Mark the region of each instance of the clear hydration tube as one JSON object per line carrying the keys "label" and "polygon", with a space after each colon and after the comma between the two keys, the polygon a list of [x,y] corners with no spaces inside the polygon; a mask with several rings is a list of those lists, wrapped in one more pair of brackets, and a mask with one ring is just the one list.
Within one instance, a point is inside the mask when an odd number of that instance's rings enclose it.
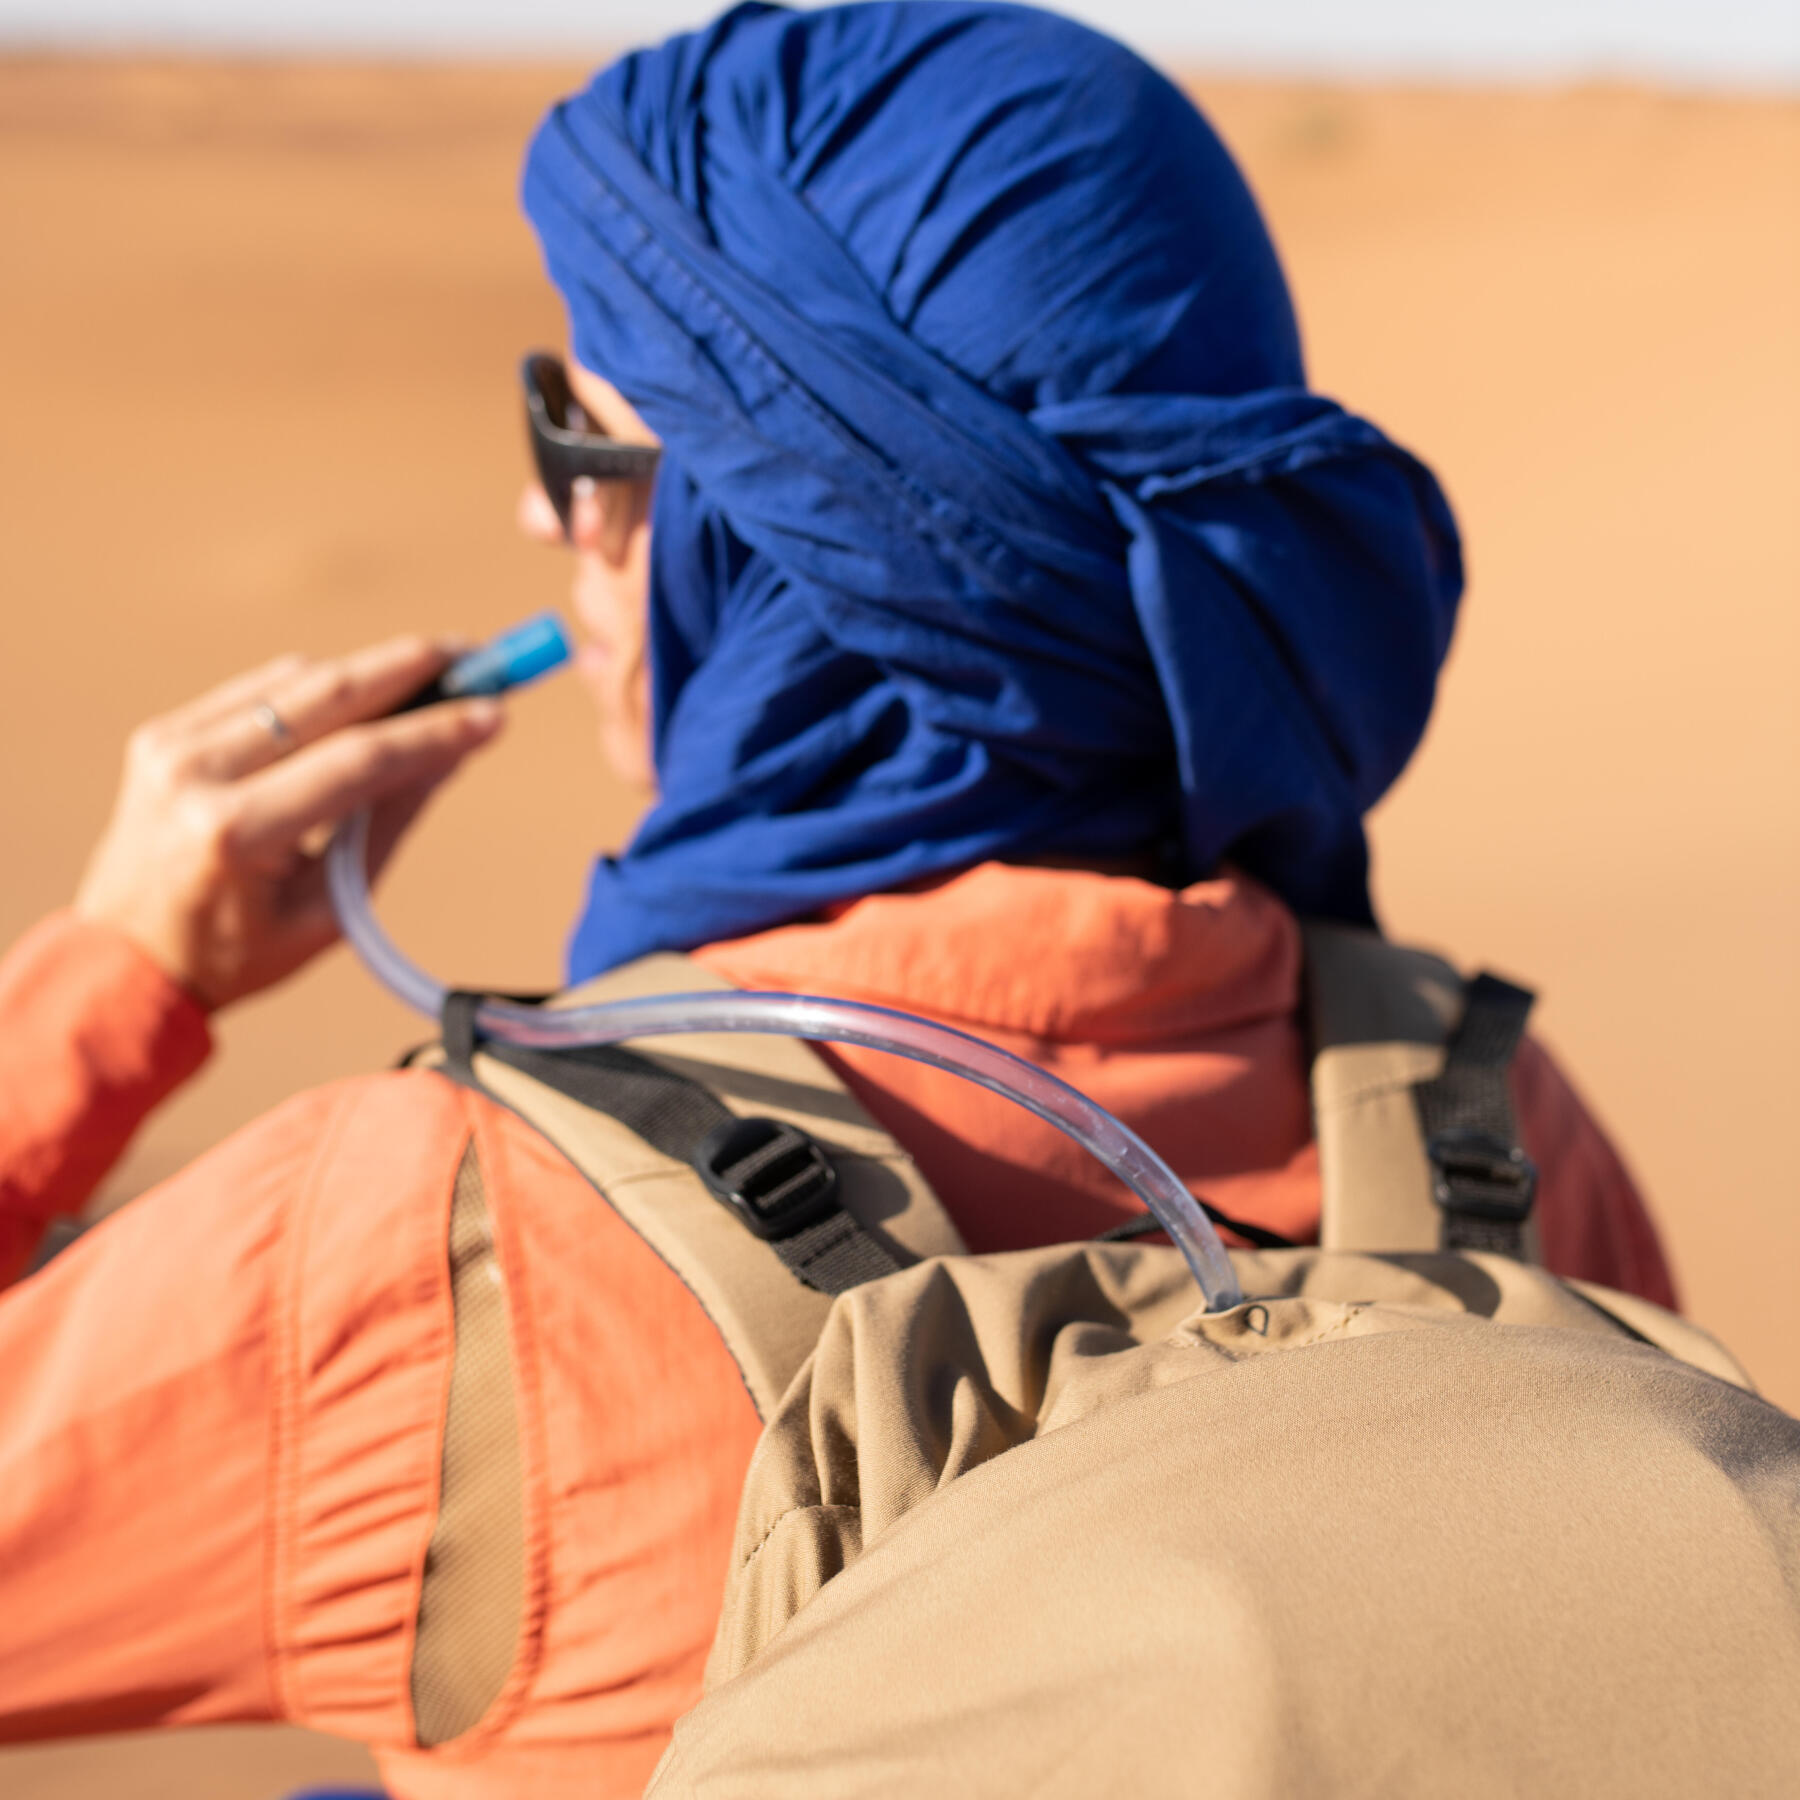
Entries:
{"label": "clear hydration tube", "polygon": [[[1181,1252],[1212,1311],[1239,1305],[1243,1296],[1226,1252],[1205,1213],[1170,1167],[1127,1126],[1071,1086],[1019,1057],[959,1030],[891,1009],[836,999],[764,992],[716,991],[665,995],[553,1010],[492,999],[479,1006],[474,1019],[480,1035],[529,1047],[555,1049],[698,1032],[764,1034],[870,1047],[949,1071],[1014,1101],[1064,1132],[1107,1166],[1143,1201]],[[376,979],[403,1003],[436,1021],[448,990],[404,956],[374,917],[366,876],[367,812],[351,816],[338,830],[326,855],[330,894],[345,938]]]}

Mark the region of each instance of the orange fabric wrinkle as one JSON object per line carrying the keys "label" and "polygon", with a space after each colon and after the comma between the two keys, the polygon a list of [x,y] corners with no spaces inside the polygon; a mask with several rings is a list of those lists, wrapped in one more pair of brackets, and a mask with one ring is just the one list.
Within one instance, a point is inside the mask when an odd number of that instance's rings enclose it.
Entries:
{"label": "orange fabric wrinkle", "polygon": [[265,1579],[272,1290],[283,1225],[283,1202],[317,1154],[318,1105],[309,1098],[280,1109],[109,1219],[0,1301],[0,1572],[0,1740],[24,1739],[87,1730],[274,1717],[278,1709],[265,1652]]}
{"label": "orange fabric wrinkle", "polygon": [[1134,1048],[1159,1038],[1195,1035],[1292,1014],[1298,1004],[1302,948],[1294,918],[1270,892],[1248,878],[1228,875],[1175,892],[1135,878],[991,862],[931,884],[845,903],[823,919],[797,922],[693,952],[708,968],[810,972],[841,993],[897,1005],[976,1030],[1002,1029],[1045,1042]]}
{"label": "orange fabric wrinkle", "polygon": [[278,1377],[293,1396],[287,1429],[278,1432],[279,1518],[274,1586],[283,1603],[275,1647],[291,1714],[321,1729],[374,1742],[406,1741],[411,1735],[408,1671],[417,1594],[438,1484],[452,1334],[447,1245],[450,1198],[468,1129],[463,1095],[437,1077],[415,1072],[338,1084],[333,1115],[304,1188],[289,1207],[285,1245],[291,1283]]}

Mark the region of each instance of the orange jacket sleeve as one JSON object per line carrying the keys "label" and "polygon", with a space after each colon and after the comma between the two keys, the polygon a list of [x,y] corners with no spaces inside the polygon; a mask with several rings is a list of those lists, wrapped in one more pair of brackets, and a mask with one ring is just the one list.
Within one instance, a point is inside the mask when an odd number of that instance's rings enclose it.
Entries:
{"label": "orange jacket sleeve", "polygon": [[1536,1210],[1543,1264],[1554,1274],[1584,1279],[1646,1298],[1671,1310],[1679,1306],[1674,1284],[1654,1223],[1622,1159],[1549,1052],[1535,1038],[1523,1039],[1513,1065],[1511,1084],[1522,1144],[1541,1171]]}
{"label": "orange jacket sleeve", "polygon": [[198,1069],[211,1051],[210,1031],[202,1008],[123,935],[62,911],[39,923],[0,960],[0,1287],[23,1272],[48,1222],[82,1207],[148,1112]]}
{"label": "orange jacket sleeve", "polygon": [[[425,1071],[397,1071],[340,1082],[293,1099],[113,1214],[0,1304],[0,1744],[155,1726],[280,1719],[375,1745],[389,1792],[413,1800],[621,1800],[641,1793],[677,1719],[697,1700],[722,1594],[741,1487],[761,1425],[724,1340],[674,1272],[550,1143],[498,1104]],[[409,1676],[422,1578],[437,1511],[455,1328],[448,1229],[457,1171],[474,1143],[506,1300],[523,1469],[528,1598],[512,1678],[487,1719],[453,1744],[414,1748]]]}

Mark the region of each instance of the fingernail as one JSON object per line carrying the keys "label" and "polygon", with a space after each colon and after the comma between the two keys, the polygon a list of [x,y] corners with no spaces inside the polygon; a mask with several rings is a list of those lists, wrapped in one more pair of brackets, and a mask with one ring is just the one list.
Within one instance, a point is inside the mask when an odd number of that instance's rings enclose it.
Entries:
{"label": "fingernail", "polygon": [[498,700],[491,698],[476,698],[466,703],[464,717],[473,728],[485,732],[495,730],[504,721],[504,708]]}

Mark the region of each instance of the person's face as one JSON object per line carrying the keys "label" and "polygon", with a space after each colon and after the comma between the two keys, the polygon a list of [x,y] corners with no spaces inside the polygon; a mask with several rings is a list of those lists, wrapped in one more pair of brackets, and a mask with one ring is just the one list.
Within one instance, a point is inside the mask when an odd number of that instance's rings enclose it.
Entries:
{"label": "person's face", "polygon": [[[575,663],[599,705],[601,749],[614,772],[628,785],[647,790],[654,787],[647,645],[651,479],[628,481],[577,481],[572,500],[568,543],[576,555],[572,607],[585,636]],[[596,428],[623,442],[654,445],[658,440],[615,387],[570,358],[566,362],[571,389]],[[521,529],[539,541],[561,545],[565,542],[557,515],[541,486],[534,479],[521,494],[517,515]]]}

